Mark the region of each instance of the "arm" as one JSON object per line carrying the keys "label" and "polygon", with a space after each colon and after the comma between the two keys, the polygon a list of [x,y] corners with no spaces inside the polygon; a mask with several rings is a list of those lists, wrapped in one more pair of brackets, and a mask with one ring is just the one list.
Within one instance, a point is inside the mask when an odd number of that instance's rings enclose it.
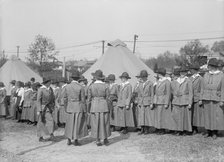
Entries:
{"label": "arm", "polygon": [[126,108],[130,106],[130,103],[132,95],[132,87],[133,86],[129,85],[127,87],[127,96],[125,97],[127,97],[125,101],[125,104]]}
{"label": "arm", "polygon": [[170,102],[171,96],[171,83],[168,81],[167,80],[165,86],[167,87],[165,88],[166,92],[165,96],[165,100],[164,104],[165,104],[167,108]]}
{"label": "arm", "polygon": [[221,95],[220,100],[222,103],[223,106],[224,98],[224,75],[222,76],[221,85]]}
{"label": "arm", "polygon": [[189,107],[190,109],[193,101],[193,88],[192,81],[190,80],[188,80],[188,84],[189,94]]}
{"label": "arm", "polygon": [[43,111],[42,110],[42,102],[41,104],[42,98],[42,93],[41,89],[38,89],[37,96],[37,112]]}
{"label": "arm", "polygon": [[22,104],[24,100],[24,94],[25,92],[23,88],[21,89],[20,90],[18,95],[21,96],[21,100],[20,101],[19,106],[22,106]]}

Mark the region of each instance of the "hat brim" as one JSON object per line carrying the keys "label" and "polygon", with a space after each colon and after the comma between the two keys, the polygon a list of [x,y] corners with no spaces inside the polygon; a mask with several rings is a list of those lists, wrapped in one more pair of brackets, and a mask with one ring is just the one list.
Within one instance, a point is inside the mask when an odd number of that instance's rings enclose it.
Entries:
{"label": "hat brim", "polygon": [[132,78],[128,76],[119,76],[119,78],[123,78],[130,79]]}
{"label": "hat brim", "polygon": [[51,79],[49,79],[44,81],[43,80],[42,84],[47,84],[45,83],[51,82]]}

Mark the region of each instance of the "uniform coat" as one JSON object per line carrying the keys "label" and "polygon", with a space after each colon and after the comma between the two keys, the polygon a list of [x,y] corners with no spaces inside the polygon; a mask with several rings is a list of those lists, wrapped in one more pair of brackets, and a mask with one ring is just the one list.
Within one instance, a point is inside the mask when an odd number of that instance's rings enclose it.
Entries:
{"label": "uniform coat", "polygon": [[53,114],[53,118],[56,125],[58,124],[59,120],[59,111],[60,107],[59,106],[56,102],[57,102],[57,98],[59,97],[60,89],[59,87],[55,87],[54,89],[53,87],[53,90],[55,98],[55,106],[54,110],[52,114]]}
{"label": "uniform coat", "polygon": [[38,117],[37,132],[38,137],[43,137],[44,135],[48,135],[53,134],[54,130],[54,122],[53,118],[52,113],[54,109],[55,103],[55,97],[53,91],[51,87],[47,88],[47,87],[43,85],[43,86],[38,89],[37,98],[37,112],[43,112],[47,104],[47,107],[45,115],[46,123],[43,123],[41,120],[40,114]]}
{"label": "uniform coat", "polygon": [[21,117],[22,120],[29,120],[29,118],[31,111],[30,112],[31,108],[31,103],[32,99],[31,101],[32,89],[30,88],[25,90],[24,91],[24,100],[22,112]]}
{"label": "uniform coat", "polygon": [[16,101],[16,89],[17,89],[14,85],[11,90],[10,101],[10,109],[9,114],[10,112],[10,118],[11,116],[14,120],[16,117],[16,109],[15,105]]}
{"label": "uniform coat", "polygon": [[109,98],[108,96],[110,111],[110,125],[111,125],[115,126],[116,124],[116,119],[117,121],[116,117],[118,117],[114,114],[117,114],[117,106],[116,108],[118,97],[118,84],[114,83],[114,84],[109,85]]}
{"label": "uniform coat", "polygon": [[0,116],[6,116],[7,115],[6,108],[6,90],[3,86],[3,88],[0,88]]}
{"label": "uniform coat", "polygon": [[56,100],[57,103],[59,108],[58,114],[59,112],[58,116],[59,114],[59,120],[58,118],[59,123],[66,123],[66,114],[64,104],[64,100],[65,88],[67,84],[63,85],[60,89],[58,93],[58,98]]}
{"label": "uniform coat", "polygon": [[187,105],[192,105],[193,99],[193,89],[191,80],[189,78],[185,77],[184,81],[181,83],[180,83],[176,80],[172,82],[172,88],[173,98],[172,102],[173,108],[173,115],[176,126],[175,130],[180,131],[184,131],[184,130],[188,131],[192,131],[191,119],[192,115],[191,114],[192,109],[186,108],[189,106]]}
{"label": "uniform coat", "polygon": [[33,122],[37,122],[38,118],[37,120],[37,91],[33,90],[31,96],[31,106],[30,110],[29,121]]}
{"label": "uniform coat", "polygon": [[205,74],[203,79],[202,82],[200,100],[204,101],[203,102],[204,110],[204,119],[205,129],[212,130],[224,130],[224,117],[223,108],[220,104],[220,102],[224,102],[224,76],[222,72],[220,72],[212,74],[208,72],[208,73]]}
{"label": "uniform coat", "polygon": [[193,92],[193,97],[192,114],[192,125],[198,127],[204,127],[204,109],[202,105],[199,106],[199,104],[201,89],[202,80],[203,78],[198,74],[196,75],[194,75],[190,77],[191,82],[192,80]]}
{"label": "uniform coat", "polygon": [[[158,129],[163,129],[174,130],[174,121],[172,117],[171,102],[170,104],[171,96],[171,83],[168,79],[164,78],[164,79],[157,81],[157,82],[154,86],[154,90],[153,94],[154,94],[153,98],[154,110],[154,127]],[[167,106],[167,108],[164,107]]]}
{"label": "uniform coat", "polygon": [[108,138],[111,134],[110,127],[110,118],[109,107],[107,99],[109,95],[109,90],[106,84],[102,82],[97,80],[88,88],[88,102],[91,102],[91,107],[89,111],[90,111],[91,115],[91,135],[93,138],[100,139],[104,139]]}
{"label": "uniform coat", "polygon": [[15,103],[16,111],[16,117],[19,121],[21,118],[20,106],[21,107],[23,107],[24,97],[24,88],[22,87],[21,87],[16,90],[16,96],[15,94],[16,98],[16,105]]}
{"label": "uniform coat", "polygon": [[138,114],[138,126],[154,126],[154,110],[151,110],[150,105],[154,104],[153,103],[153,83],[148,80],[149,81],[143,82],[145,83],[140,83],[137,89],[136,90],[137,94]]}
{"label": "uniform coat", "polygon": [[88,135],[88,131],[86,121],[86,116],[85,91],[82,85],[75,81],[72,81],[72,82],[64,87],[64,103],[66,115],[66,121],[65,132],[65,136],[70,139],[76,139],[84,137]]}
{"label": "uniform coat", "polygon": [[[117,116],[116,126],[121,127],[133,127],[137,126],[135,124],[134,117],[133,108],[131,104],[132,91],[132,87],[130,83],[128,81],[127,83],[119,85],[118,98],[117,108],[117,112],[116,116]],[[126,109],[126,106],[129,106],[129,109]]]}

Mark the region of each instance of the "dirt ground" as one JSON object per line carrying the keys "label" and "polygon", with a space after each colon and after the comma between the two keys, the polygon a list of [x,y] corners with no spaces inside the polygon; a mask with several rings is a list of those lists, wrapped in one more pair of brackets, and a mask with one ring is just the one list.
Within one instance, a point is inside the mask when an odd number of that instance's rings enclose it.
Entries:
{"label": "dirt ground", "polygon": [[91,161],[95,162],[102,161],[106,161],[110,162],[115,161],[123,162],[160,161],[199,161],[203,162],[210,161],[224,161],[224,137],[221,137],[216,140],[209,138],[205,139],[199,134],[192,136],[181,136],[179,137],[168,134],[164,135],[158,135],[152,134],[139,136],[136,132],[132,132],[127,135],[122,135],[115,131],[109,139],[111,145],[107,146],[97,147],[93,139],[89,137],[87,137],[81,140],[82,146],[67,146],[66,143],[67,142],[63,135],[64,129],[60,128],[56,130],[55,135],[57,138],[57,142],[49,142],[39,143],[36,134],[36,127],[23,124],[10,120],[0,119],[1,132],[0,137],[0,161],[4,162],[73,162],[77,161],[84,162]]}

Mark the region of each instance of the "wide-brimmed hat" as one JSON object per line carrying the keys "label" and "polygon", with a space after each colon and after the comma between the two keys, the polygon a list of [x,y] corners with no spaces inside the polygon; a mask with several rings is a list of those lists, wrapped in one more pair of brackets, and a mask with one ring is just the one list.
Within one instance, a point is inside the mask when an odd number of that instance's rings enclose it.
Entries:
{"label": "wide-brimmed hat", "polygon": [[4,83],[2,82],[0,82],[0,87],[4,87]]}
{"label": "wide-brimmed hat", "polygon": [[35,82],[32,86],[33,89],[37,89],[42,86],[39,82]]}
{"label": "wide-brimmed hat", "polygon": [[223,67],[224,65],[224,64],[223,60],[218,60],[218,65],[219,67]]}
{"label": "wide-brimmed hat", "polygon": [[158,74],[160,74],[164,76],[166,75],[166,69],[164,68],[160,68],[155,72]]}
{"label": "wide-brimmed hat", "polygon": [[149,77],[147,76],[149,75],[148,72],[146,70],[142,70],[141,72],[140,70],[140,73],[138,77],[141,78]]}
{"label": "wide-brimmed hat", "polygon": [[179,69],[179,72],[188,72],[189,70],[187,67],[183,66]]}
{"label": "wide-brimmed hat", "polygon": [[92,76],[96,78],[94,79],[101,79],[99,80],[105,79],[105,76],[104,76],[102,71],[100,70],[96,70],[95,73],[92,73]]}
{"label": "wide-brimmed hat", "polygon": [[79,80],[77,81],[82,82],[83,81],[87,81],[87,79],[82,75],[81,75]]}
{"label": "wide-brimmed hat", "polygon": [[74,71],[73,73],[72,71],[72,75],[71,78],[75,79],[79,79],[80,78],[80,74],[79,71]]}
{"label": "wide-brimmed hat", "polygon": [[131,78],[127,72],[123,72],[121,76],[118,78],[122,78],[131,79]]}
{"label": "wide-brimmed hat", "polygon": [[58,82],[65,83],[67,82],[67,79],[64,77],[62,77],[58,79]]}
{"label": "wide-brimmed hat", "polygon": [[219,66],[218,61],[216,58],[212,58],[208,61],[208,65],[211,66],[218,67]]}
{"label": "wide-brimmed hat", "polygon": [[24,85],[24,87],[30,87],[31,86],[31,82],[26,82]]}
{"label": "wide-brimmed hat", "polygon": [[12,80],[10,83],[14,85],[15,85],[16,81],[17,80]]}
{"label": "wide-brimmed hat", "polygon": [[173,75],[178,76],[180,75],[179,68],[177,68],[173,70]]}
{"label": "wide-brimmed hat", "polygon": [[195,70],[199,70],[200,69],[200,65],[198,64],[193,64],[189,66],[189,68]]}
{"label": "wide-brimmed hat", "polygon": [[43,78],[43,80],[42,84],[48,84],[46,83],[51,82],[51,79],[49,78]]}
{"label": "wide-brimmed hat", "polygon": [[116,79],[115,75],[113,74],[109,74],[111,75],[108,75],[107,79],[110,81],[115,81]]}

